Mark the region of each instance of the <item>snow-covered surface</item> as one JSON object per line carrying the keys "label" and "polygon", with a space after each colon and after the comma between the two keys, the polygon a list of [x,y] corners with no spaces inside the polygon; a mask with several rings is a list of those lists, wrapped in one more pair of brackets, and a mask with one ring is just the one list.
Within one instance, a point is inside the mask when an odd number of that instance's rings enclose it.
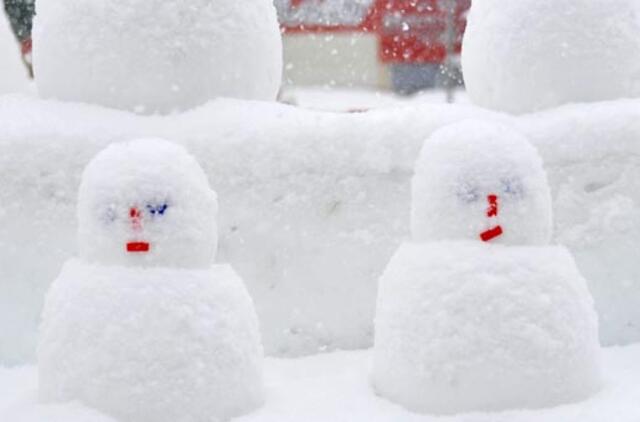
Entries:
{"label": "snow-covered surface", "polygon": [[569,106],[535,115],[511,117],[468,106],[424,104],[353,114],[315,112],[282,105],[221,99],[183,114],[164,117],[147,117],[85,105],[44,101],[22,96],[0,96],[0,277],[0,361],[21,362],[32,358],[44,293],[64,262],[76,253],[76,197],[82,170],[95,154],[110,143],[143,136],[154,136],[177,141],[198,159],[219,197],[219,262],[230,262],[246,283],[256,305],[268,354],[297,355],[328,349],[371,346],[377,280],[399,244],[409,236],[410,184],[414,165],[424,141],[439,127],[470,118],[489,118],[515,127],[539,149],[548,174],[554,202],[555,239],[569,246],[591,288],[602,323],[601,335],[606,344],[640,341],[640,264],[640,100]]}
{"label": "snow-covered surface", "polygon": [[25,92],[29,92],[29,81],[26,68],[20,59],[20,48],[18,42],[13,33],[6,15],[3,8],[0,8],[0,95],[10,93]]}
{"label": "snow-covered surface", "polygon": [[561,247],[488,245],[476,240],[460,242],[440,242],[406,243],[396,252],[380,281],[375,329],[374,382],[378,393],[417,412],[451,414],[473,411],[492,411],[508,409],[550,407],[562,403],[579,401],[598,391],[601,385],[600,351],[597,316],[585,281],[568,251]]}
{"label": "snow-covered surface", "polygon": [[274,100],[279,90],[282,72],[282,42],[275,8],[271,0],[191,0],[187,2],[172,0],[154,0],[141,2],[134,0],[38,0],[34,27],[34,72],[39,93],[44,97],[92,103],[149,114],[189,109],[217,97]]}
{"label": "snow-covered surface", "polygon": [[211,189],[206,175],[196,160],[182,147],[167,141],[152,139],[139,139],[134,141],[111,145],[93,159],[83,173],[78,202],[78,218],[79,222],[78,249],[79,257],[87,262],[99,264],[137,266],[158,266],[180,268],[207,268],[213,263],[217,246],[217,234],[216,219],[218,206],[215,193]]}
{"label": "snow-covered surface", "polygon": [[[254,413],[233,420],[239,422],[443,422],[636,422],[640,419],[640,384],[638,380],[640,376],[640,345],[604,350],[604,389],[584,402],[538,410],[519,410],[497,413],[478,413],[447,417],[436,417],[414,414],[375,395],[369,383],[369,374],[371,351],[341,352],[291,360],[268,358],[265,362],[265,378],[267,394],[265,406]],[[115,422],[114,420],[78,404],[43,405],[36,402],[37,372],[32,366],[12,369],[0,369],[0,420],[15,422]]]}
{"label": "snow-covered surface", "polygon": [[145,268],[92,265],[79,260],[70,260],[47,295],[38,350],[39,396],[44,402],[79,401],[125,420],[140,422],[205,421],[214,416],[224,419],[246,413],[260,406],[263,401],[262,364],[263,355],[258,322],[251,300],[242,282],[229,265],[219,265],[206,269]]}
{"label": "snow-covered surface", "polygon": [[521,134],[506,126],[484,121],[471,120],[451,125],[437,131],[426,141],[418,159],[412,183],[412,209],[411,216],[412,238],[416,242],[447,240],[481,240],[514,245],[545,245],[550,242],[552,231],[552,214],[551,195],[542,161],[537,152]]}
{"label": "snow-covered surface", "polygon": [[528,112],[575,102],[599,101],[640,97],[640,1],[631,0],[473,0],[463,45],[462,62],[466,84],[471,98],[477,105],[517,113]]}

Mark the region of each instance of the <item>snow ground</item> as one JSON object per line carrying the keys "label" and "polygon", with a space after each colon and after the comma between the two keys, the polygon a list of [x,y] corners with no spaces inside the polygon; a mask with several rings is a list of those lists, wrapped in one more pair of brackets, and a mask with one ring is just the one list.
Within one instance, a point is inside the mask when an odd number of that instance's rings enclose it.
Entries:
{"label": "snow ground", "polygon": [[[369,384],[369,372],[371,351],[338,352],[297,359],[285,359],[267,358],[266,365],[267,402],[259,411],[234,420],[238,422],[328,422],[419,422],[582,422],[637,422],[640,418],[640,382],[640,344],[625,347],[607,348],[604,353],[605,387],[601,392],[585,402],[538,410],[518,410],[496,413],[477,413],[446,417],[413,414],[396,405],[376,396]],[[48,405],[38,404],[36,399],[37,371],[33,365],[19,368],[0,368],[0,420],[14,422],[115,422],[115,420],[76,403]]]}

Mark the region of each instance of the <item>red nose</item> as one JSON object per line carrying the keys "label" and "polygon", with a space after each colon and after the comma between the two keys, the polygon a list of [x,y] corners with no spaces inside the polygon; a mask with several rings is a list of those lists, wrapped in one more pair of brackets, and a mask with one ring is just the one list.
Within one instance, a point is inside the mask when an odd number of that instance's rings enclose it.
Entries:
{"label": "red nose", "polygon": [[[487,196],[487,200],[489,204],[487,211],[487,217],[492,218],[498,217],[499,212],[499,208],[498,195],[492,194]],[[502,226],[498,225],[480,234],[481,241],[488,242],[502,235],[503,231]]]}
{"label": "red nose", "polygon": [[[139,209],[135,207],[131,207],[129,211],[129,215],[131,224],[131,227],[134,232],[139,232],[143,230],[142,221],[143,214]],[[150,244],[146,242],[135,241],[137,242],[130,242],[126,244],[126,248],[127,252],[132,253],[144,253],[149,252],[150,248]]]}

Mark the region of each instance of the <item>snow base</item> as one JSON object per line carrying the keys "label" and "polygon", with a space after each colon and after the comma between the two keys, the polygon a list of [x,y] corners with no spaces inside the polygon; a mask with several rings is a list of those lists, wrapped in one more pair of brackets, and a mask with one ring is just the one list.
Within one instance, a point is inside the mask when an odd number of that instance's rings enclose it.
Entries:
{"label": "snow base", "polygon": [[38,352],[40,398],[45,401],[79,401],[122,420],[139,422],[208,421],[215,417],[225,419],[252,411],[263,403],[262,354],[258,322],[252,303],[240,279],[229,266],[216,266],[208,270],[149,269],[88,265],[76,259],[66,264],[47,297]]}
{"label": "snow base", "polygon": [[380,394],[417,412],[448,414],[476,411],[493,411],[517,408],[542,408],[583,399],[598,391],[601,385],[600,356],[597,318],[590,293],[570,254],[562,247],[506,247],[475,242],[444,242],[404,244],[392,259],[381,280],[375,328],[373,383]]}

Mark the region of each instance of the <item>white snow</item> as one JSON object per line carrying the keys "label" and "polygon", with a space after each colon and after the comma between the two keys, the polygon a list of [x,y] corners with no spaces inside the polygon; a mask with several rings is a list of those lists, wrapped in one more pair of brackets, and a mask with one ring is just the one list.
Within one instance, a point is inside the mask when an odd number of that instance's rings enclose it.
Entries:
{"label": "white snow", "polygon": [[391,260],[380,282],[376,320],[373,381],[378,393],[417,412],[444,414],[524,408],[541,408],[584,399],[600,389],[601,382],[597,316],[585,281],[568,251],[560,247],[541,246],[533,247],[484,244],[479,241],[449,242],[404,243]]}
{"label": "white snow", "polygon": [[162,268],[144,268],[92,265],[73,259],[66,264],[47,297],[38,352],[39,380],[39,398],[45,402],[79,401],[123,420],[141,422],[203,421],[215,416],[224,419],[251,411],[263,403],[262,352],[258,323],[253,304],[240,279],[228,265],[218,265],[205,270]]}
{"label": "white snow", "polygon": [[463,47],[462,62],[467,87],[472,101],[481,106],[514,113],[529,112],[568,103],[612,100],[621,98],[640,97],[640,1],[631,0],[474,0],[469,16]]}
{"label": "white snow", "polygon": [[66,100],[92,103],[149,114],[189,109],[217,97],[229,97],[272,101],[276,98],[280,85],[282,66],[282,45],[275,7],[270,0],[191,0],[187,2],[160,0],[143,1],[129,0],[38,0],[33,34],[34,42],[33,60],[37,87],[42,96]]}
{"label": "white snow", "polygon": [[[640,384],[638,380],[640,376],[640,344],[623,348],[604,349],[604,373],[605,385],[602,391],[584,402],[537,410],[518,410],[496,413],[476,413],[450,417],[438,417],[414,414],[375,395],[369,384],[368,375],[371,351],[341,352],[291,360],[270,358],[265,360],[265,379],[267,394],[266,406],[251,414],[234,420],[240,422],[488,422],[635,422],[640,419]],[[75,403],[54,405],[39,404],[36,399],[37,373],[33,366],[11,369],[0,368],[0,420],[15,422],[115,422],[115,420]]]}
{"label": "white snow", "polygon": [[542,162],[537,152],[522,135],[508,127],[485,121],[466,121],[439,129],[426,141],[418,159],[412,185],[412,213],[411,217],[412,239],[416,242],[446,240],[479,240],[483,238],[488,241],[513,245],[545,245],[549,243],[552,233],[552,216],[551,195]]}
{"label": "white snow", "polygon": [[[158,139],[141,139],[131,142],[112,145],[97,155],[85,169],[79,191],[79,227],[78,246],[79,256],[85,261],[98,264],[206,268],[213,263],[217,245],[217,229],[216,225],[217,205],[216,194],[210,189],[207,177],[197,161],[180,146]],[[145,245],[150,249],[146,252],[135,252],[135,245]],[[133,247],[133,252],[127,251],[128,247]]]}
{"label": "white snow", "polygon": [[562,242],[570,248],[593,293],[601,320],[601,334],[604,344],[625,344],[640,340],[640,311],[636,299],[640,294],[640,116],[640,101],[634,100],[567,106],[539,114],[512,117],[468,106],[424,104],[353,114],[321,113],[275,104],[220,99],[184,114],[162,117],[148,117],[91,106],[13,96],[0,97],[0,282],[0,360],[13,363],[32,360],[38,322],[45,292],[65,261],[76,253],[76,195],[83,169],[96,153],[113,142],[149,136],[175,140],[197,157],[219,196],[219,261],[230,262],[243,279],[256,303],[267,354],[292,356],[339,348],[359,348],[371,346],[377,281],[396,248],[410,236],[410,182],[417,157],[425,140],[444,125],[471,118],[489,118],[515,128],[531,141],[543,157],[552,190],[555,221],[554,242]]}
{"label": "white snow", "polygon": [[181,146],[157,139],[140,139],[109,146],[91,161],[83,174],[78,202],[79,216],[79,258],[67,262],[46,297],[38,346],[39,388],[40,398],[45,401],[79,401],[127,421],[146,422],[203,421],[215,418],[225,419],[252,411],[263,403],[262,365],[263,353],[258,320],[250,297],[242,281],[229,265],[213,265],[216,241],[216,198],[201,167]]}
{"label": "white snow", "polygon": [[20,59],[20,50],[18,42],[12,31],[7,17],[3,9],[5,8],[0,8],[0,95],[10,93],[25,92],[29,92],[29,81],[26,68]]}

